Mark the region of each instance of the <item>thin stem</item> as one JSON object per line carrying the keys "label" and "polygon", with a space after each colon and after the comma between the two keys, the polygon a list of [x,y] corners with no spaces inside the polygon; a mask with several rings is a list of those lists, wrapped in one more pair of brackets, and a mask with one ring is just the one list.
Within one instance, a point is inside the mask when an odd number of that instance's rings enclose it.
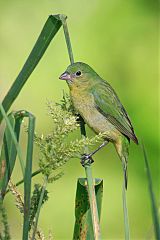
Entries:
{"label": "thin stem", "polygon": [[87,166],[86,164],[85,168],[86,178],[87,176],[88,192],[90,205],[92,221],[93,226],[94,238],[95,240],[99,240],[101,239],[100,228],[98,212],[96,199],[95,192],[94,182],[93,182],[91,166],[89,165]]}
{"label": "thin stem", "polygon": [[[99,218],[98,214],[97,203],[95,193],[95,189],[92,174],[91,165],[86,164],[84,167],[85,167],[86,179],[87,177],[88,193],[90,206],[91,212],[92,223],[93,227],[94,237],[95,240],[99,240],[101,239],[100,228]],[[86,138],[86,132],[84,120],[81,117],[80,119],[80,129],[82,137],[82,138]],[[88,148],[86,145],[85,149],[85,153],[88,152]]]}
{"label": "thin stem", "polygon": [[41,193],[40,198],[38,205],[37,211],[35,219],[35,222],[33,228],[33,232],[31,240],[34,240],[35,238],[36,233],[37,229],[38,223],[40,212],[41,207],[44,195],[47,185],[48,182],[48,178],[46,177],[44,181]]}
{"label": "thin stem", "polygon": [[71,64],[75,63],[74,62],[74,60],[72,48],[70,38],[67,24],[66,20],[66,16],[62,15],[61,14],[61,19],[63,26],[64,33],[67,46],[69,56]]}
{"label": "thin stem", "polygon": [[[90,203],[91,215],[93,228],[94,234],[94,238],[95,240],[99,240],[100,238],[100,230],[99,219],[98,215],[96,198],[95,194],[95,190],[92,176],[91,167],[90,165],[86,165],[85,168],[86,175],[88,187],[89,203]],[[61,16],[61,20],[63,25],[64,33],[66,41],[68,52],[71,64],[75,63],[74,62],[73,54],[70,40],[69,33],[66,20],[66,16],[62,15]],[[80,122],[80,129],[82,137],[82,138],[86,138],[86,133],[84,120],[81,117]],[[88,151],[87,145],[84,150],[86,154]]]}
{"label": "thin stem", "polygon": [[35,117],[31,114],[25,110],[24,115],[25,116],[29,118],[28,133],[28,142],[27,147],[26,164],[25,168],[24,187],[24,212],[23,231],[23,240],[28,240],[28,236],[29,232],[28,233],[30,217],[31,198],[31,183],[32,177],[31,179],[32,171],[33,152],[34,137],[35,123]]}
{"label": "thin stem", "polygon": [[[42,173],[42,169],[40,169],[36,170],[36,171],[32,173],[31,177],[33,177],[39,174],[40,173]],[[16,187],[20,185],[24,182],[24,179],[22,179],[15,184]],[[6,195],[9,191],[8,189],[6,192]],[[47,164],[47,166],[48,166],[48,165]]]}
{"label": "thin stem", "polygon": [[17,152],[20,163],[21,168],[23,176],[24,178],[25,170],[24,163],[22,155],[21,149],[18,143],[14,132],[9,120],[8,119],[7,115],[4,109],[2,104],[0,102],[0,110],[4,119],[5,119],[6,123],[7,126],[9,130],[12,137],[12,139],[15,145]]}
{"label": "thin stem", "polygon": [[[38,170],[32,173],[31,177],[33,177],[37,175],[43,171],[40,169],[38,169]],[[15,184],[16,187],[23,183],[24,181],[24,179],[21,180]]]}
{"label": "thin stem", "polygon": [[123,205],[124,220],[125,236],[125,240],[129,240],[130,239],[129,224],[128,212],[127,208],[126,193],[125,180],[124,178],[123,185],[122,193]]}

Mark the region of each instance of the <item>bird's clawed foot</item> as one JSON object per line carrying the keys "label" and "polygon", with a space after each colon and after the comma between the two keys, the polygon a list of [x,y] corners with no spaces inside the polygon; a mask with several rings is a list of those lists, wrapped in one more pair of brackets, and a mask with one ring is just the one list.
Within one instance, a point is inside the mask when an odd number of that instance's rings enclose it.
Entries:
{"label": "bird's clawed foot", "polygon": [[94,161],[91,155],[92,154],[83,154],[81,158],[81,161],[80,161],[83,167],[85,167],[87,165],[91,165]]}

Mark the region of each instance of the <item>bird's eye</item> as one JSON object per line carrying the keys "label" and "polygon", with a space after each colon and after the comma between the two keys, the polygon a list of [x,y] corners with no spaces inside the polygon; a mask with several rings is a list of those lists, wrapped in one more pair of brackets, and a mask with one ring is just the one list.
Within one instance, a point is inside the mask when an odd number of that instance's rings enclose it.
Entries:
{"label": "bird's eye", "polygon": [[81,76],[82,72],[81,74],[81,71],[77,71],[76,74],[76,76]]}

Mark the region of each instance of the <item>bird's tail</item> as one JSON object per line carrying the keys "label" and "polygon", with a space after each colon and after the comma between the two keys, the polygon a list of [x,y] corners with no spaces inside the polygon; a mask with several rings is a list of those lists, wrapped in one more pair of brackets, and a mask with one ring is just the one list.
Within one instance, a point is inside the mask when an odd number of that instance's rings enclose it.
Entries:
{"label": "bird's tail", "polygon": [[127,166],[128,164],[129,148],[129,142],[127,138],[123,136],[119,139],[119,141],[115,143],[115,147],[120,158],[122,162],[123,171],[124,177],[124,181],[126,190],[127,190],[128,178]]}

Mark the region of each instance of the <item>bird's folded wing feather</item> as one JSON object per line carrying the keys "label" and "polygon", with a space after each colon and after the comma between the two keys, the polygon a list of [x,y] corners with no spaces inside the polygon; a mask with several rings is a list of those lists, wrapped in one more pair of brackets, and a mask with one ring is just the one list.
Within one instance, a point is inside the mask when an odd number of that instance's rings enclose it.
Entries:
{"label": "bird's folded wing feather", "polygon": [[138,144],[138,141],[134,133],[134,131],[130,120],[125,110],[118,97],[113,89],[107,82],[103,81],[101,81],[101,82],[94,86],[93,90],[92,88],[92,93],[94,97],[95,103],[95,105],[98,111],[105,116],[108,121],[114,125],[117,129],[119,131],[131,139],[136,143]]}

